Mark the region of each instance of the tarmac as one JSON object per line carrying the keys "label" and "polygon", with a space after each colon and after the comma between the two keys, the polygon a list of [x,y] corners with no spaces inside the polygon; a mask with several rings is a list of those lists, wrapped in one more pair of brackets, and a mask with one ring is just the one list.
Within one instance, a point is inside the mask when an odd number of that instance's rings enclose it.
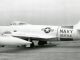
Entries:
{"label": "tarmac", "polygon": [[79,45],[80,42],[55,42],[53,42],[57,44],[58,43],[58,46],[54,46],[54,44],[51,44],[43,46],[37,46],[33,48],[26,48],[12,47],[1,47],[0,50],[0,60],[80,60],[80,43]]}

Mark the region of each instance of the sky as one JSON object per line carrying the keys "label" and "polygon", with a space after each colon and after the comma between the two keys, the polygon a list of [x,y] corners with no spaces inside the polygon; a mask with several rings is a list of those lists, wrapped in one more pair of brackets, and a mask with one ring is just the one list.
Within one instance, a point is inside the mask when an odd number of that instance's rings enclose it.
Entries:
{"label": "sky", "polygon": [[79,20],[80,22],[80,0],[0,0],[0,25],[9,25],[11,22],[16,21],[24,21],[31,24],[46,25],[73,25],[77,23]]}

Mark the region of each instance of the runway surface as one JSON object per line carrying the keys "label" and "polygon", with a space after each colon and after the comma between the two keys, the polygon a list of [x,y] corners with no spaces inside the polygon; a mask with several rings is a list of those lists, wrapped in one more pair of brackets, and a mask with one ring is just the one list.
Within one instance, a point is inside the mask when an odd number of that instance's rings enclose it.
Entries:
{"label": "runway surface", "polygon": [[80,60],[80,46],[57,46],[51,45],[47,45],[42,47],[28,48],[23,48],[9,47],[0,48],[0,60]]}

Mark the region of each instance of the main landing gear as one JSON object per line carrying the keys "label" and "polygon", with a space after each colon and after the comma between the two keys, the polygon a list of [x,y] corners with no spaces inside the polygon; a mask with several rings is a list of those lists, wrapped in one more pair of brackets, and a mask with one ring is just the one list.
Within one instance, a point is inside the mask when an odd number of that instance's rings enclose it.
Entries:
{"label": "main landing gear", "polygon": [[[33,48],[34,46],[35,48],[35,42],[31,39],[29,38],[26,40],[32,42],[29,47]],[[38,46],[43,46],[48,43],[46,42],[48,41],[38,41]]]}
{"label": "main landing gear", "polygon": [[43,46],[43,45],[47,44],[47,41],[39,41],[38,44],[39,46]]}

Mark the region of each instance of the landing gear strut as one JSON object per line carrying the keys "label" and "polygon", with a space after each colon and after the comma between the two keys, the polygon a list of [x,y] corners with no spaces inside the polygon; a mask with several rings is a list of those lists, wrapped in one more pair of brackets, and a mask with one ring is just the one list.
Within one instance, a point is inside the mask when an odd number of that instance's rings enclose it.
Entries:
{"label": "landing gear strut", "polygon": [[30,45],[31,48],[34,47],[34,43],[32,39],[29,38],[28,41],[32,42]]}
{"label": "landing gear strut", "polygon": [[33,41],[30,45],[30,47],[34,47],[34,43]]}

